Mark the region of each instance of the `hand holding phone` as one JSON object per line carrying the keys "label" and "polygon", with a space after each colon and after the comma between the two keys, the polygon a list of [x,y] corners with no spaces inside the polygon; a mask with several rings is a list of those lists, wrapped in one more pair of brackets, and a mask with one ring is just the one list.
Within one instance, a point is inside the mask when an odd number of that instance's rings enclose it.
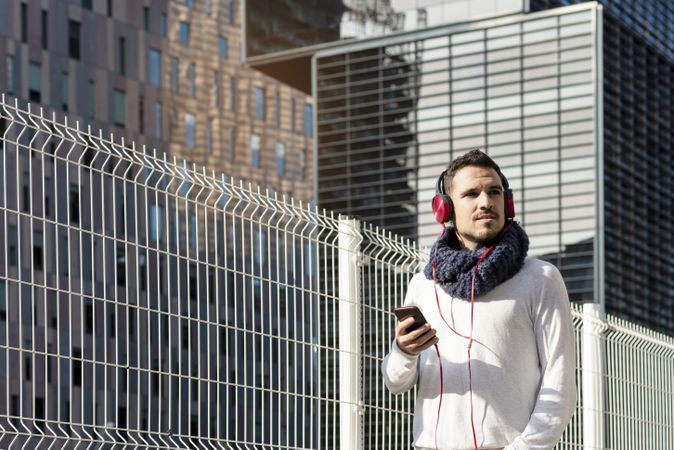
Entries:
{"label": "hand holding phone", "polygon": [[[415,306],[407,306],[394,309],[394,313],[399,320],[396,330],[396,341],[400,349],[404,352],[413,355],[417,355],[438,342],[436,331],[430,327],[420,310]],[[410,318],[415,319],[410,322]]]}

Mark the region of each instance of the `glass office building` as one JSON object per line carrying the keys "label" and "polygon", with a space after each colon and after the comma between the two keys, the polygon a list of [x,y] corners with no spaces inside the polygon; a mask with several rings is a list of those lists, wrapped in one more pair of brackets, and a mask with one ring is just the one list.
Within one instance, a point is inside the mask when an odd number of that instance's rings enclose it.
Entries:
{"label": "glass office building", "polygon": [[537,12],[425,29],[325,48],[315,54],[315,94],[317,105],[317,192],[321,206],[355,215],[429,245],[441,231],[429,214],[436,178],[449,160],[473,147],[483,147],[501,165],[515,191],[517,215],[531,237],[531,254],[551,260],[562,269],[572,300],[601,302],[605,311],[663,332],[674,333],[674,270],[669,263],[673,255],[671,222],[665,217],[672,206],[672,121],[674,28],[666,18],[674,16],[674,8],[664,1],[587,3],[571,6],[566,1],[532,1],[529,8]]}
{"label": "glass office building", "polygon": [[[605,308],[607,312],[670,334],[674,334],[674,269],[670,263],[674,254],[672,239],[674,228],[668,215],[674,205],[673,189],[674,161],[672,150],[674,139],[672,102],[674,98],[674,4],[664,0],[642,1],[601,1],[604,11],[602,24],[603,98],[603,157],[605,254],[603,260],[606,297]],[[531,0],[531,10],[539,10],[574,3],[567,1]]]}
{"label": "glass office building", "polygon": [[547,258],[562,268],[572,299],[584,301],[601,299],[600,283],[592,283],[600,274],[602,181],[600,118],[601,114],[600,66],[601,9],[590,5],[449,26],[341,45],[315,54],[317,121],[318,197],[320,206],[352,214],[425,244],[432,244],[440,231],[429,210],[436,179],[451,159],[475,147],[484,148],[503,168],[515,193],[518,220],[522,221],[531,239],[531,254]]}

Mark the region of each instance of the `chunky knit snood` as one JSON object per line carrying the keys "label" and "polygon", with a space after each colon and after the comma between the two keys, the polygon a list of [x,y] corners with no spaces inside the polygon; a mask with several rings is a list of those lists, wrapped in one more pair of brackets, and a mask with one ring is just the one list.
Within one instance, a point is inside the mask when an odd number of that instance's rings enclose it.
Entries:
{"label": "chunky knit snood", "polygon": [[[472,273],[480,258],[487,249],[487,246],[473,251],[462,248],[453,227],[448,227],[440,238],[431,249],[430,260],[423,271],[427,279],[433,279],[433,263],[435,259],[436,273],[436,280],[445,292],[456,298],[470,299],[471,291]],[[511,278],[520,270],[524,263],[529,245],[528,236],[518,223],[513,223],[497,243],[489,255],[480,263],[475,278],[475,293],[476,297],[489,291],[498,285]]]}

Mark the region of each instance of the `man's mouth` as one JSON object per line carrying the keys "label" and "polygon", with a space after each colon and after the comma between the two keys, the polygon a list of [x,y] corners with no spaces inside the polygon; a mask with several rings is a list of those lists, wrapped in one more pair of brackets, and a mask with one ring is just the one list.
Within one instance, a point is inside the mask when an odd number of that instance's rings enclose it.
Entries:
{"label": "man's mouth", "polygon": [[496,216],[492,215],[481,215],[477,217],[478,222],[479,221],[485,221],[496,220]]}

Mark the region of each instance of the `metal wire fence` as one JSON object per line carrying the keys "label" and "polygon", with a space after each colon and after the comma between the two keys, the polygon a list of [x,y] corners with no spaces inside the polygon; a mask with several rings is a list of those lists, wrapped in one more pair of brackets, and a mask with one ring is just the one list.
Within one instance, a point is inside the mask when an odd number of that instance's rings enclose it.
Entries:
{"label": "metal wire fence", "polygon": [[[402,304],[407,283],[426,260],[426,253],[412,243],[375,228],[255,189],[141,148],[123,143],[3,99],[0,105],[0,230],[5,238],[0,244],[0,449],[405,449],[411,446],[414,391],[396,397],[385,391],[379,365],[394,337],[393,307]],[[674,340],[612,318],[601,319],[590,306],[573,309],[577,337],[578,409],[558,448],[669,449],[674,445]]]}

